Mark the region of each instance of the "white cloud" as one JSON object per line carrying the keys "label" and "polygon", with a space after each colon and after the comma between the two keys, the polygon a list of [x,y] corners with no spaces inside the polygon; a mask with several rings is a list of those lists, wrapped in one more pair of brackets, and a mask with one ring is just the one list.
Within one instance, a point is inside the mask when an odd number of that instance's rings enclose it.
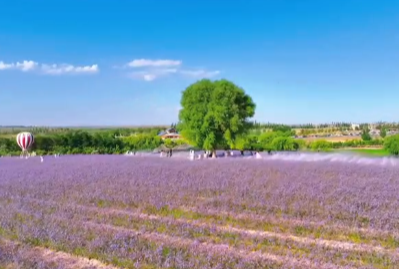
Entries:
{"label": "white cloud", "polygon": [[216,76],[220,74],[220,72],[219,70],[211,71],[210,71],[202,69],[198,70],[180,70],[179,73],[183,74],[183,75],[195,78],[208,78]]}
{"label": "white cloud", "polygon": [[0,61],[0,70],[5,70],[10,68],[10,64],[7,64],[2,61]]}
{"label": "white cloud", "polygon": [[220,74],[220,71],[217,70],[213,71],[209,71],[204,69],[194,70],[183,70],[175,68],[173,69],[154,69],[144,70],[132,72],[129,75],[130,78],[144,80],[149,82],[164,77],[168,76],[172,74],[179,74],[184,76],[198,79],[201,78],[210,78],[216,76]]}
{"label": "white cloud", "polygon": [[55,64],[50,65],[44,64],[41,67],[42,72],[46,74],[54,75],[71,74],[91,74],[96,73],[100,70],[99,69],[98,65],[96,64],[89,66],[75,66],[67,64],[63,64],[59,65]]}
{"label": "white cloud", "polygon": [[161,59],[154,60],[148,59],[136,59],[126,64],[128,65],[125,66],[136,68],[141,67],[163,67],[180,66],[182,63],[183,62],[179,60]]}
{"label": "white cloud", "polygon": [[38,71],[45,74],[55,75],[68,74],[81,74],[98,73],[99,69],[98,65],[95,64],[90,66],[76,66],[68,64],[39,64],[38,62],[25,60],[21,62],[10,63],[6,63],[0,60],[0,70],[17,70],[25,72],[32,71]]}
{"label": "white cloud", "polygon": [[154,74],[145,74],[144,76],[143,74],[143,79],[147,81],[152,81],[157,78],[156,77]]}
{"label": "white cloud", "polygon": [[23,71],[25,72],[35,70],[38,65],[38,63],[33,61],[28,61],[24,60],[23,62],[10,63],[6,63],[2,61],[0,61],[0,70],[18,70]]}
{"label": "white cloud", "polygon": [[178,60],[164,59],[145,59],[136,59],[124,65],[122,68],[134,68],[138,71],[130,72],[128,76],[134,79],[138,79],[146,81],[153,81],[161,77],[171,76],[171,74],[175,74],[193,78],[210,78],[216,76],[220,74],[219,70],[210,71],[205,69],[185,69],[181,67],[182,61]]}
{"label": "white cloud", "polygon": [[22,63],[18,62],[16,64],[17,69],[19,69],[26,72],[27,71],[34,70],[38,65],[38,63],[33,61],[23,61]]}
{"label": "white cloud", "polygon": [[136,79],[144,80],[149,82],[154,80],[160,77],[163,77],[173,73],[175,73],[179,71],[176,69],[170,68],[168,69],[153,69],[140,71],[132,72],[129,75],[131,78]]}

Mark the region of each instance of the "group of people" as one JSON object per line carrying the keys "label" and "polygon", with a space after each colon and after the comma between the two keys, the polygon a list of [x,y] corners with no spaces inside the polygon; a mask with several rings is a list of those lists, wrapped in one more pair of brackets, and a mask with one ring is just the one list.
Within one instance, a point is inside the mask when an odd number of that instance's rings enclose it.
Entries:
{"label": "group of people", "polygon": [[160,157],[164,157],[166,154],[166,157],[172,157],[172,149],[171,149],[164,151],[165,150],[161,150],[160,155]]}
{"label": "group of people", "polygon": [[[194,150],[190,150],[189,157],[190,160],[201,159],[215,158],[216,156],[217,155],[213,156],[213,152],[208,150],[206,150],[202,153],[198,153],[196,154]],[[160,157],[172,157],[172,149],[171,149],[166,150],[164,149],[160,151]],[[250,151],[250,156],[253,156],[258,159],[262,158],[259,151]],[[226,151],[221,155],[223,156],[217,156],[220,157],[231,157],[235,154],[231,151]],[[242,150],[241,152],[241,156],[244,156],[244,152]],[[272,154],[271,151],[268,151],[268,155]]]}
{"label": "group of people", "polygon": [[[198,159],[205,159],[215,157],[217,156],[212,156],[212,151],[206,151],[202,154],[198,154],[196,155],[194,150],[190,150],[190,158],[191,160]],[[263,158],[257,150],[255,153],[251,151],[250,154],[250,156],[254,156],[258,159]],[[234,155],[234,152],[226,151],[223,155],[222,157],[229,157]],[[243,155],[243,150],[241,153],[242,157]],[[270,151],[269,154],[271,154]]]}
{"label": "group of people", "polygon": [[210,151],[206,151],[202,154],[200,154],[196,155],[194,150],[190,150],[190,159],[192,160],[196,159],[200,159],[205,158],[203,159],[212,158],[212,152]]}

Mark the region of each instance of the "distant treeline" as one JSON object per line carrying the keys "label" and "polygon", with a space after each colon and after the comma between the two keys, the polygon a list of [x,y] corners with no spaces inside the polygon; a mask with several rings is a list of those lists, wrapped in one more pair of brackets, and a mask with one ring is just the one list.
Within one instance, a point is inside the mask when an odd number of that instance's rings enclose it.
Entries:
{"label": "distant treeline", "polygon": [[0,126],[0,134],[16,134],[20,132],[29,132],[33,133],[37,135],[41,134],[45,135],[46,134],[57,134],[66,133],[74,131],[84,131],[90,133],[96,133],[100,132],[105,133],[115,133],[119,135],[129,135],[133,133],[158,133],[162,130],[164,130],[170,126],[162,126],[140,127],[135,127],[127,128],[129,127],[121,128],[102,127],[90,128],[76,128],[54,127],[38,127],[8,126]]}
{"label": "distant treeline", "polygon": [[[170,126],[130,127],[83,127],[79,128],[69,127],[46,127],[24,126],[0,126],[0,134],[16,134],[23,131],[31,132],[37,135],[40,134],[55,134],[66,133],[78,130],[85,131],[90,133],[105,132],[103,133],[116,132],[122,135],[129,135],[133,133],[157,133],[171,126],[176,127],[176,123],[172,123]],[[306,124],[291,124],[291,125],[275,123],[261,123],[253,120],[252,125],[252,130],[278,130],[283,131],[295,129],[302,129],[311,131],[311,129],[323,129],[344,130],[352,129],[352,123],[340,122],[335,122],[320,124],[304,123]],[[395,130],[399,129],[399,123],[378,122],[373,124],[378,131],[383,128]],[[362,130],[369,127],[370,123],[360,123],[357,129]]]}
{"label": "distant treeline", "polygon": [[[307,124],[289,125],[269,123],[263,124],[265,123],[261,123],[253,122],[253,130],[260,130],[280,128],[296,129],[297,130],[304,134],[309,134],[323,132],[328,133],[332,133],[338,131],[350,131],[354,130],[359,131],[366,129],[370,129],[370,124],[366,123],[362,123],[357,126],[352,130],[352,123],[341,123],[333,122],[329,124]],[[399,123],[378,123],[372,124],[375,129],[380,130],[385,129],[394,131],[395,130],[399,130]]]}
{"label": "distant treeline", "polygon": [[[162,145],[169,148],[173,148],[180,144],[185,144],[184,140],[175,141],[167,140],[163,140],[157,135],[159,130],[153,129],[152,131],[137,133],[124,132],[120,130],[90,132],[83,130],[74,130],[63,133],[43,134],[35,135],[35,142],[30,150],[35,151],[38,155],[57,154],[122,154],[128,151],[150,151],[160,147]],[[238,137],[234,146],[226,149],[261,151],[291,151],[302,150],[325,151],[345,147],[352,147],[382,145],[383,139],[376,139],[356,140],[344,142],[330,142],[323,140],[318,140],[310,142],[293,138],[293,130],[284,126],[274,126],[272,131],[264,132],[257,134],[250,133],[244,136]],[[19,155],[21,151],[14,138],[4,137],[0,139],[0,155]]]}
{"label": "distant treeline", "polygon": [[[159,147],[162,143],[162,139],[155,134],[138,134],[131,136],[123,137],[120,132],[113,131],[92,133],[85,131],[77,130],[59,134],[39,135],[35,135],[35,141],[30,150],[35,152],[40,155],[60,153],[61,154],[120,154],[130,150],[150,150]],[[14,138],[0,138],[0,155],[19,155],[21,151]]]}

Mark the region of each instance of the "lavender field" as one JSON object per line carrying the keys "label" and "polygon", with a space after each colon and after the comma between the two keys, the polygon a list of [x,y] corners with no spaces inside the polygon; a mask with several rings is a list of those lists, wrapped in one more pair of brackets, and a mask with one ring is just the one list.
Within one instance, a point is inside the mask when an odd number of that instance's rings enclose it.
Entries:
{"label": "lavender field", "polygon": [[283,156],[259,159],[233,158],[191,161],[184,158],[159,158],[148,156],[133,157],[121,156],[62,156],[58,158],[46,158],[42,164],[38,157],[28,159],[0,158],[0,268],[250,268],[399,268],[399,167],[394,159],[355,159],[348,157]]}

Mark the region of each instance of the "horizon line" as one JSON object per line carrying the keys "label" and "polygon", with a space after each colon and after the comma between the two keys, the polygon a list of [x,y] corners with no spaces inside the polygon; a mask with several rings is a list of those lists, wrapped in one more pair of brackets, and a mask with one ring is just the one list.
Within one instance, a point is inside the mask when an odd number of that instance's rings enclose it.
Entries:
{"label": "horizon line", "polygon": [[[0,125],[0,128],[147,128],[164,127],[171,126],[171,124],[139,124],[137,125]],[[333,125],[333,123],[340,124],[338,123],[351,124],[399,124],[399,122],[394,121],[390,122],[386,121],[362,122],[347,122],[343,121],[319,123],[293,123],[289,124],[285,123],[267,122],[262,122],[254,121],[257,123],[264,125],[283,125],[288,126],[303,125],[307,125],[309,124],[317,126],[318,125]]]}

